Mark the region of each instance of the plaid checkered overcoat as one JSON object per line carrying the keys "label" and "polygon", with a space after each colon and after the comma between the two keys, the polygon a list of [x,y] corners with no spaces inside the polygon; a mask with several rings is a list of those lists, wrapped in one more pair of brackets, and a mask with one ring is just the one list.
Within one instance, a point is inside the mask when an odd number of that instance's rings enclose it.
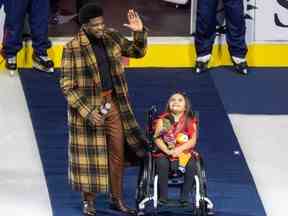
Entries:
{"label": "plaid checkered overcoat", "polygon": [[[103,127],[94,127],[89,124],[88,117],[94,109],[98,109],[102,102],[101,94],[101,82],[97,62],[97,58],[91,45],[82,28],[79,33],[68,43],[65,46],[63,52],[60,81],[60,85],[68,104],[69,147],[68,148],[69,170],[69,182],[74,190],[85,192],[107,192],[109,183],[108,170],[108,160],[106,140]],[[144,137],[136,121],[127,96],[128,92],[127,83],[124,74],[124,66],[121,60],[122,56],[138,58],[142,57],[146,54],[147,40],[147,32],[133,32],[133,41],[128,40],[118,32],[112,29],[106,29],[104,35],[104,42],[109,60],[111,71],[113,85],[116,93],[117,102],[120,112],[126,143],[136,152],[142,149]]]}

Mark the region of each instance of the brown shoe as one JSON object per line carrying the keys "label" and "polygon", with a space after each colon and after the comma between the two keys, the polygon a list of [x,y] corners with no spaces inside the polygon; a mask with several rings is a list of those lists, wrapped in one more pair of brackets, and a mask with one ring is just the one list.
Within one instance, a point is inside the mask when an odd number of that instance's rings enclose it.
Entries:
{"label": "brown shoe", "polygon": [[94,206],[94,202],[92,201],[82,201],[83,215],[86,216],[95,216],[96,214],[96,210]]}
{"label": "brown shoe", "polygon": [[121,212],[124,213],[131,215],[136,215],[136,210],[134,209],[129,208],[124,204],[123,200],[119,199],[112,198],[111,200],[110,207],[111,208],[113,209]]}

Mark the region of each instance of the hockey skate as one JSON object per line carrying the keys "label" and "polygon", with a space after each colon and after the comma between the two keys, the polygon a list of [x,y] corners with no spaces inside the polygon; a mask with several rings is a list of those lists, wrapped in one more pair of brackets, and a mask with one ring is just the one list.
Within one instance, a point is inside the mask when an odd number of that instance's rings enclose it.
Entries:
{"label": "hockey skate", "polygon": [[52,60],[47,56],[38,56],[34,54],[33,55],[32,57],[33,61],[33,68],[37,69],[37,70],[49,73],[53,73],[54,71],[54,64]]}
{"label": "hockey skate", "polygon": [[15,76],[15,75],[17,71],[17,67],[16,56],[12,56],[14,57],[10,57],[6,59],[6,65],[5,65],[8,71],[9,71],[9,75],[11,76]]}
{"label": "hockey skate", "polygon": [[195,73],[199,74],[207,71],[208,69],[208,65],[209,61],[204,62],[200,61],[196,61],[195,68]]}
{"label": "hockey skate", "polygon": [[232,60],[234,67],[235,72],[242,75],[248,75],[248,68],[247,61],[245,59],[241,59],[241,61],[236,61],[237,59],[234,57],[232,57]]}
{"label": "hockey skate", "polygon": [[195,73],[199,74],[200,73],[206,72],[208,69],[208,65],[211,58],[211,54],[207,54],[207,55],[197,57],[195,67]]}

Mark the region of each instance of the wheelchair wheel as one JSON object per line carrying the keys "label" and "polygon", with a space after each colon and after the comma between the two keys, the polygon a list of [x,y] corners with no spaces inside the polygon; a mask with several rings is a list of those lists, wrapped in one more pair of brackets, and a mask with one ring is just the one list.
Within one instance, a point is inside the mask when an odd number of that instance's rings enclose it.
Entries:
{"label": "wheelchair wheel", "polygon": [[196,188],[196,194],[195,192],[196,199],[195,208],[196,206],[195,212],[195,216],[206,216],[211,215],[213,206],[213,204],[207,196],[207,184],[206,175],[204,169],[204,165],[203,161],[200,157],[197,159],[196,166],[196,174],[195,178]]}
{"label": "wheelchair wheel", "polygon": [[199,158],[196,163],[196,170],[197,168],[196,173],[197,171],[196,175],[198,176],[199,180],[199,185],[200,193],[201,197],[207,197],[207,185],[206,187],[207,183],[206,176],[204,168],[204,164],[202,158]]}
{"label": "wheelchair wheel", "polygon": [[151,159],[149,154],[148,157],[144,159],[144,160],[141,165],[139,177],[138,186],[136,194],[137,200],[138,201],[142,199],[148,195],[149,193],[149,188],[151,177],[150,171],[149,171],[151,168]]}
{"label": "wheelchair wheel", "polygon": [[144,168],[143,177],[145,180],[145,184],[144,188],[145,188],[146,195],[150,195],[154,193],[154,184],[153,186],[155,174],[156,172],[155,167],[155,163],[151,154],[150,154],[147,159],[146,163],[146,167]]}
{"label": "wheelchair wheel", "polygon": [[136,214],[140,216],[144,214],[145,214],[145,210],[147,206],[152,200],[153,202],[153,208],[156,209],[157,207],[157,190],[158,176],[155,175],[155,161],[154,161],[151,153],[150,152],[146,158],[145,158],[141,167],[140,172],[138,186],[136,196],[136,202],[138,213]]}
{"label": "wheelchair wheel", "polygon": [[199,204],[200,204],[199,207],[200,208],[196,208],[196,212],[195,216],[208,216],[208,213],[207,204],[205,200],[201,200]]}

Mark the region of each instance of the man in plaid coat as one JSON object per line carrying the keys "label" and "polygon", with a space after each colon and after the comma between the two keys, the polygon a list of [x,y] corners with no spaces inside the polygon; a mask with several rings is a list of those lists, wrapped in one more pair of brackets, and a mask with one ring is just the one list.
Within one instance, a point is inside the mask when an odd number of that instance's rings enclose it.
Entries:
{"label": "man in plaid coat", "polygon": [[[73,189],[81,192],[83,196],[83,214],[88,215],[95,215],[94,201],[96,192],[107,192],[110,187],[111,204],[114,209],[130,214],[134,214],[135,210],[127,208],[122,200],[122,186],[124,154],[124,142],[138,155],[143,155],[143,145],[146,139],[136,121],[129,102],[127,83],[124,74],[124,67],[121,60],[122,56],[140,58],[145,55],[147,46],[147,33],[138,14],[133,10],[128,10],[128,24],[123,24],[133,31],[133,42],[127,39],[118,32],[112,29],[105,28],[102,9],[91,2],[80,9],[79,20],[82,25],[81,30],[70,42],[65,45],[63,52],[60,85],[68,103],[69,147],[69,181]],[[105,113],[102,108],[105,104]]]}

